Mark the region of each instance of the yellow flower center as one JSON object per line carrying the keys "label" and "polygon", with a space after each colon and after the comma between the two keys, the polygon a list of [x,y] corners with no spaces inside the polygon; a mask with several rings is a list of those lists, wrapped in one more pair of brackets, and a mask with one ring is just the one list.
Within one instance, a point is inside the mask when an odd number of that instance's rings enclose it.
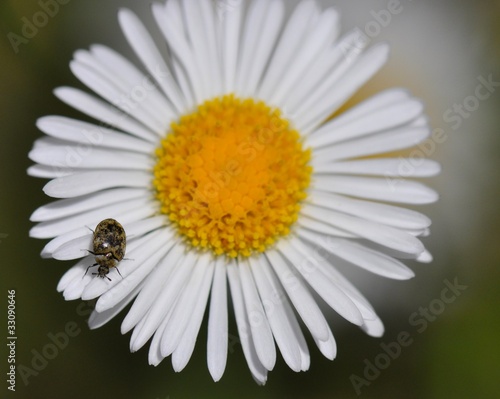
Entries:
{"label": "yellow flower center", "polygon": [[243,100],[229,95],[206,102],[191,114],[183,116],[178,123],[172,124],[170,131],[157,150],[157,162],[154,170],[156,195],[161,204],[161,212],[168,215],[180,233],[192,246],[213,251],[217,255],[225,254],[230,257],[249,256],[255,252],[263,252],[280,237],[288,235],[292,224],[296,221],[300,208],[300,202],[305,198],[312,170],[308,164],[310,159],[310,150],[303,150],[298,132],[290,128],[288,121],[281,116],[279,110],[269,108],[266,104],[249,99]]}

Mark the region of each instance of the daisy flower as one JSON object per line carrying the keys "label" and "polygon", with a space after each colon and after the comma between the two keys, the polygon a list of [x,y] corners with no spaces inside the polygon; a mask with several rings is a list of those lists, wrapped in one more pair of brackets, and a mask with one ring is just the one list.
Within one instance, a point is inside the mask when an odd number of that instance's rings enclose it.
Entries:
{"label": "daisy flower", "polygon": [[[131,331],[130,350],[137,351],[149,341],[149,363],[157,366],[168,355],[176,372],[187,365],[195,346],[204,315],[208,310],[207,364],[215,382],[224,374],[228,349],[228,306],[232,303],[241,346],[251,374],[258,383],[264,384],[279,352],[289,367],[297,372],[309,369],[310,355],[304,330],[328,359],[336,358],[336,343],[319,300],[373,337],[383,335],[383,324],[368,301],[337,269],[355,266],[388,278],[404,280],[415,274],[398,259],[432,260],[418,237],[427,235],[431,221],[424,215],[396,204],[429,204],[438,198],[434,191],[407,177],[427,177],[438,173],[439,165],[429,160],[410,161],[411,171],[401,159],[374,155],[407,149],[427,139],[430,132],[421,102],[402,89],[389,89],[330,119],[349,98],[385,64],[390,50],[385,42],[368,48],[356,30],[341,36],[337,9],[321,9],[316,0],[302,0],[287,18],[284,0],[170,0],[152,5],[152,12],[165,42],[156,43],[144,25],[131,10],[121,9],[118,15],[123,34],[140,62],[139,67],[112,49],[98,44],[76,52],[69,66],[76,77],[94,93],[68,87],[55,89],[56,97],[96,121],[88,122],[55,115],[41,118],[36,125],[48,136],[38,139],[29,155],[35,163],[29,170],[29,175],[50,179],[43,191],[57,200],[34,211],[31,237],[51,240],[42,251],[42,257],[61,260],[80,259],[64,274],[57,288],[68,299],[98,300],[89,321],[91,329],[100,327],[131,304],[120,330],[124,334]],[[127,232],[125,259],[112,265],[105,279],[85,271],[95,262],[92,231],[103,219],[116,219]]]}

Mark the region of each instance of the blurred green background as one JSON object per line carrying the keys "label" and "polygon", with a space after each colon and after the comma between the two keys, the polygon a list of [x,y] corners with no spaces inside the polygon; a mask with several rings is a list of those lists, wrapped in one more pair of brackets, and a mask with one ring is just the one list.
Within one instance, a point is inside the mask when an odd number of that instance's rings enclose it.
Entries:
{"label": "blurred green background", "polygon": [[[42,135],[35,127],[36,118],[50,114],[83,117],[56,100],[51,91],[60,85],[81,86],[69,71],[68,64],[74,51],[94,43],[104,43],[134,58],[119,30],[116,15],[118,7],[131,7],[147,23],[153,25],[148,2],[127,0],[68,0],[27,43],[20,44],[16,52],[9,39],[9,33],[21,35],[24,22],[42,9],[39,1],[3,0],[0,4],[1,39],[0,44],[0,163],[0,231],[2,348],[6,347],[7,289],[16,289],[17,309],[17,364],[34,370],[34,375],[17,376],[16,393],[9,392],[5,381],[0,386],[2,398],[134,398],[149,399],[216,398],[357,398],[351,379],[353,375],[364,378],[365,359],[373,363],[382,350],[380,344],[394,342],[402,331],[408,331],[413,341],[374,381],[360,389],[363,398],[500,398],[498,330],[500,326],[499,253],[500,231],[499,192],[500,144],[499,126],[500,92],[498,88],[472,112],[453,123],[444,114],[474,95],[480,76],[500,82],[500,1],[404,0],[400,2],[401,13],[394,14],[387,26],[380,25],[372,41],[386,40],[392,43],[392,56],[386,68],[353,99],[352,104],[381,89],[396,86],[406,87],[425,101],[433,128],[443,129],[447,139],[436,147],[431,156],[443,164],[443,174],[427,182],[441,193],[441,201],[422,210],[434,219],[432,235],[424,241],[436,259],[429,265],[410,264],[417,276],[408,282],[389,281],[357,271],[350,276],[372,302],[386,325],[386,334],[380,339],[371,338],[339,318],[331,323],[339,348],[337,359],[331,363],[309,342],[312,360],[310,372],[295,374],[279,359],[264,388],[257,386],[252,380],[239,345],[232,341],[226,372],[219,383],[212,382],[206,366],[206,326],[202,330],[193,358],[181,374],[174,373],[167,358],[157,368],[148,365],[146,347],[134,354],[129,354],[129,336],[118,333],[123,314],[99,330],[89,332],[86,322],[89,306],[78,301],[66,302],[55,290],[58,280],[71,263],[40,259],[39,253],[46,242],[29,238],[30,215],[37,207],[50,201],[41,191],[46,181],[27,177],[26,170],[32,163],[26,158],[34,140]],[[388,1],[323,0],[323,6],[337,5],[344,15],[343,29],[374,27],[375,14],[388,7]],[[437,306],[446,281],[456,280],[467,288],[420,332],[411,322],[412,314],[422,307]],[[50,337],[70,328],[76,331],[47,364],[37,363],[39,371],[33,369],[32,360],[51,343]],[[2,349],[0,361],[2,376],[7,370],[7,353]],[[237,335],[235,323],[231,319],[230,334]]]}

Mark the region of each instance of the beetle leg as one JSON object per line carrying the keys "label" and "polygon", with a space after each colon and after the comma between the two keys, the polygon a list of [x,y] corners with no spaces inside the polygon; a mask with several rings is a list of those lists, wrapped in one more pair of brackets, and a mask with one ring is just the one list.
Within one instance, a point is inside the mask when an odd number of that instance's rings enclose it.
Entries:
{"label": "beetle leg", "polygon": [[[99,265],[96,263],[92,265],[91,265],[87,268],[85,273],[83,277],[81,278],[83,279],[87,273],[90,268]],[[97,273],[92,273],[95,274]]]}
{"label": "beetle leg", "polygon": [[99,273],[95,272],[97,273],[92,273],[92,275],[98,275],[102,278],[106,278],[110,281],[113,281],[106,275],[99,275]]}

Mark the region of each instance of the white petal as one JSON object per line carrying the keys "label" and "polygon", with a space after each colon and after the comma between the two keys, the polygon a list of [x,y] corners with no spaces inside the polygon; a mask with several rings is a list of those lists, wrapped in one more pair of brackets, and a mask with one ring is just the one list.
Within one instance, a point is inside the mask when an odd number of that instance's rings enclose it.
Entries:
{"label": "white petal", "polygon": [[219,257],[216,263],[211,292],[211,296],[208,325],[207,352],[207,363],[210,374],[215,382],[219,381],[223,374],[227,363],[228,341],[228,323],[226,267],[223,260]]}
{"label": "white petal", "polygon": [[267,370],[262,364],[257,355],[255,346],[249,325],[248,314],[245,307],[245,303],[238,270],[239,265],[233,260],[227,267],[228,280],[230,284],[230,288],[237,326],[239,339],[249,368],[255,380],[263,386],[267,380]]}
{"label": "white petal", "polygon": [[316,1],[312,0],[302,1],[297,5],[287,23],[275,50],[268,69],[261,85],[258,95],[260,98],[269,99],[280,81],[287,66],[291,64],[303,40],[307,33],[307,29],[311,26],[311,23],[319,17],[319,10]]}
{"label": "white petal", "polygon": [[120,216],[137,209],[149,207],[151,209],[150,213],[152,214],[156,211],[151,205],[151,201],[147,198],[141,198],[129,200],[101,207],[91,211],[87,211],[82,213],[54,220],[39,223],[30,230],[30,236],[37,238],[50,238],[67,233],[83,226],[94,227],[101,221],[107,218],[111,218],[119,220]]}
{"label": "white petal", "polygon": [[38,222],[52,220],[73,215],[119,202],[135,199],[150,195],[147,190],[139,189],[120,188],[105,191],[76,198],[65,199],[52,202],[39,208],[31,215],[30,220]]}
{"label": "white petal", "polygon": [[334,269],[333,266],[325,264],[324,270],[326,275],[330,278],[330,281],[334,281],[342,290],[355,304],[359,310],[362,315],[363,319],[363,325],[368,321],[380,320],[378,316],[364,296],[342,276],[341,276],[339,272]]}
{"label": "white petal", "polygon": [[328,193],[321,193],[317,192],[307,198],[305,207],[313,206],[330,209],[394,227],[409,230],[415,230],[428,228],[431,224],[431,220],[424,215],[415,211],[399,207],[368,201],[358,200]]}
{"label": "white petal", "polygon": [[298,234],[312,243],[311,244],[319,246],[328,252],[354,265],[376,274],[389,278],[400,280],[405,280],[414,277],[413,271],[399,261],[390,256],[375,250],[369,248],[354,241],[321,236],[302,230]]}
{"label": "white petal", "polygon": [[57,178],[67,176],[72,174],[73,170],[70,168],[60,167],[41,165],[36,164],[29,167],[27,171],[27,174],[32,177],[42,178],[47,179]]}
{"label": "white petal", "polygon": [[172,364],[173,368],[176,372],[180,372],[187,364],[193,352],[206,307],[214,270],[214,263],[212,262],[208,266],[208,270],[202,285],[199,290],[196,304],[186,329],[178,346],[172,355]]}
{"label": "white petal", "polygon": [[430,228],[426,228],[424,229],[402,229],[404,230],[409,234],[410,234],[416,237],[428,237],[430,234]]}
{"label": "white petal", "polygon": [[322,126],[320,130],[308,136],[306,140],[306,146],[310,146],[314,148],[319,148],[366,135],[372,133],[391,129],[408,124],[422,114],[423,110],[423,105],[420,101],[413,99],[409,99],[376,109],[370,113],[366,114],[361,117],[349,122],[345,122],[340,125],[334,123]]}
{"label": "white petal", "polygon": [[217,3],[218,8],[217,13],[222,25],[221,39],[222,65],[222,78],[224,82],[224,93],[228,94],[234,92],[239,52],[239,43],[244,5],[243,1],[228,3],[222,1]]}
{"label": "white petal", "polygon": [[83,237],[90,234],[88,227],[83,227],[57,237],[48,242],[44,248],[41,253],[41,258],[50,258],[55,250],[56,250],[63,245],[75,239]]}
{"label": "white petal", "polygon": [[256,285],[251,273],[250,266],[247,261],[238,264],[238,268],[244,299],[246,310],[248,315],[251,333],[257,354],[264,367],[268,370],[273,370],[276,360],[276,350],[271,329],[260,298],[257,290]]}
{"label": "white petal", "polygon": [[59,292],[63,292],[75,278],[82,278],[84,274],[84,263],[80,261],[75,265],[66,271],[62,277],[61,278],[57,286],[57,291]]}
{"label": "white petal", "polygon": [[310,69],[312,64],[325,52],[327,48],[334,40],[338,29],[339,13],[335,10],[331,8],[323,12],[314,26],[304,39],[304,41],[294,56],[294,60],[283,70],[279,85],[277,85],[269,100],[270,103],[282,107],[286,107],[289,94],[292,89]]}
{"label": "white petal", "polygon": [[437,201],[438,196],[435,191],[420,183],[416,182],[393,178],[380,179],[372,178],[338,176],[332,177],[316,176],[312,184],[317,190],[370,199],[397,203],[420,204],[428,204]]}
{"label": "white petal", "polygon": [[265,270],[268,267],[266,258],[262,256],[257,259],[249,258],[250,266],[268,320],[274,337],[282,355],[286,363],[293,371],[297,372],[301,370],[301,352],[293,330],[283,306],[282,302],[287,301],[286,296],[283,291],[278,291],[277,287],[273,285],[266,275]]}
{"label": "white petal", "polygon": [[328,337],[328,325],[319,307],[308,288],[305,286],[304,281],[295,274],[282,256],[276,250],[268,250],[266,255],[294,307],[297,311],[306,326],[313,336],[325,341]]}
{"label": "white petal", "polygon": [[150,142],[156,143],[159,137],[151,130],[146,127],[141,123],[132,118],[125,112],[121,111],[107,103],[93,96],[78,89],[67,87],[61,87],[54,90],[54,94],[62,101],[76,109],[94,118],[107,124],[118,128],[124,131]]}
{"label": "white petal", "polygon": [[131,346],[134,351],[140,349],[150,338],[159,326],[169,310],[173,306],[174,302],[183,288],[196,262],[197,255],[194,251],[190,251],[186,255],[182,263],[178,264],[167,281],[164,282],[164,285],[155,302],[151,307],[145,321],[142,329]]}
{"label": "white petal", "polygon": [[150,78],[146,76],[134,65],[124,57],[112,49],[108,47],[100,45],[92,45],[91,52],[95,57],[98,60],[110,70],[119,75],[122,80],[129,83],[130,87],[128,94],[137,102],[144,102],[145,104],[148,99],[147,106],[152,108],[152,112],[156,113],[165,123],[167,117],[171,112],[171,106],[165,97],[157,88]]}
{"label": "white petal", "polygon": [[[153,13],[158,21],[162,21],[160,28],[162,30],[164,25],[170,25],[184,36],[186,35],[185,22],[182,13],[182,8],[179,0],[171,0],[163,4],[153,3]],[[188,109],[192,109],[196,104],[194,91],[187,72],[175,52],[170,52],[171,62],[175,73],[176,79],[185,98]]]}
{"label": "white petal", "polygon": [[319,149],[314,152],[314,156],[312,162],[313,167],[322,164],[344,159],[360,157],[400,150],[413,147],[420,143],[429,137],[430,133],[430,129],[426,127],[408,128],[410,127],[403,127],[381,133],[379,133],[337,144],[333,146]]}
{"label": "white petal", "polygon": [[340,289],[326,278],[317,265],[318,261],[314,256],[311,251],[307,249],[296,239],[292,239],[292,241],[282,240],[277,244],[279,250],[310,285],[327,303],[330,307],[347,320],[356,325],[362,325],[363,321],[361,314],[356,306],[348,296]]}
{"label": "white petal", "polygon": [[95,309],[90,316],[88,321],[89,327],[92,330],[99,328],[108,322],[112,319],[124,309],[135,297],[141,289],[143,285],[138,285],[135,289],[130,292],[126,297],[113,307],[107,310],[102,312],[97,312]]}
{"label": "white petal", "polygon": [[154,166],[155,162],[150,155],[140,154],[133,152],[90,147],[86,148],[56,139],[44,137],[36,141],[42,143],[49,144],[46,146],[33,148],[28,155],[31,160],[40,164],[57,167],[63,165],[75,169],[105,169],[128,170],[141,170],[150,171]]}
{"label": "white petal", "polygon": [[66,301],[80,299],[85,288],[88,284],[94,277],[88,271],[89,266],[91,266],[93,262],[88,258],[84,258],[75,265],[75,268],[79,269],[80,273],[77,275],[68,283],[63,292],[63,295]]}
{"label": "white petal", "polygon": [[[54,259],[63,260],[68,260],[80,258],[88,255],[88,250],[92,250],[92,233],[91,231],[83,236],[71,240],[61,245],[53,251],[52,256]],[[165,220],[164,216],[156,216],[151,218],[137,221],[130,223],[122,223],[127,235],[127,242],[132,241],[141,236],[165,225]]]}
{"label": "white petal", "polygon": [[[328,339],[324,341],[321,341],[314,337],[316,343],[321,352],[326,358],[330,360],[334,360],[337,354],[337,347],[336,342],[330,328],[328,328]],[[362,327],[365,325],[364,323]]]}
{"label": "white petal", "polygon": [[364,324],[361,326],[362,330],[370,336],[375,337],[381,337],[384,333],[385,329],[383,324],[381,320],[378,318],[374,320],[365,320]]}
{"label": "white petal", "polygon": [[356,217],[325,209],[317,208],[313,208],[306,205],[302,207],[301,212],[315,219],[324,221],[357,236],[374,242],[392,249],[406,253],[418,255],[424,251],[424,247],[418,239],[404,231],[378,223],[366,220]]}
{"label": "white petal", "polygon": [[[210,97],[214,96],[219,96],[223,90],[222,86],[221,65],[220,56],[221,52],[220,47],[220,43],[217,36],[216,23],[214,8],[212,2],[204,1],[196,1],[198,7],[201,19],[199,34],[197,42],[202,43],[206,49],[208,57],[205,60],[204,68],[206,68],[210,79],[210,86],[211,90],[209,93]],[[197,51],[196,46],[194,46],[195,52]]]}
{"label": "white petal", "polygon": [[187,35],[186,21],[183,16],[182,4],[180,3],[184,0],[169,0],[162,3],[164,10],[165,16],[169,16],[172,18],[168,19],[168,24],[173,26],[178,32],[185,36]]}
{"label": "white petal", "polygon": [[430,263],[433,261],[433,257],[431,253],[428,251],[426,250],[416,258],[417,261],[423,263]]}
{"label": "white petal", "polygon": [[83,150],[87,147],[99,147],[119,149],[143,153],[144,154],[153,154],[156,146],[149,142],[124,133],[101,126],[60,116],[46,116],[37,120],[37,127],[46,134],[56,138],[84,145]]}
{"label": "white petal", "polygon": [[241,32],[239,61],[237,69],[236,84],[235,88],[237,93],[242,93],[242,96],[247,96],[250,94],[245,91],[245,86],[249,78],[260,40],[260,35],[265,26],[266,18],[271,1],[267,0],[255,0],[249,3],[248,9],[245,14],[245,22]]}
{"label": "white petal", "polygon": [[204,28],[204,17],[198,0],[185,0],[181,2],[183,14],[185,21],[186,37],[191,53],[192,61],[197,68],[198,73],[202,91],[202,99],[203,101],[213,97],[214,93],[213,76],[216,73],[212,69],[211,61],[212,57],[205,35]]}
{"label": "white petal", "polygon": [[[310,366],[310,356],[306,341],[298,321],[293,310],[291,305],[288,300],[283,300],[283,306],[288,320],[291,326],[292,331],[298,344],[301,358],[301,362],[300,371],[307,371]],[[280,283],[274,274],[271,271],[268,276],[272,280],[275,285],[280,285]]]}
{"label": "white petal", "polygon": [[179,296],[175,305],[169,322],[165,329],[161,339],[160,349],[162,356],[166,357],[173,353],[179,344],[191,317],[192,317],[199,294],[202,287],[207,276],[207,271],[209,267],[210,257],[206,254],[196,261],[197,262],[193,269],[193,272]]}
{"label": "white petal", "polygon": [[391,177],[402,177],[406,178],[415,177],[431,177],[440,173],[441,169],[440,165],[435,161],[415,156],[417,157],[401,158],[370,159],[329,163],[314,166],[314,174],[321,174],[368,175]]}
{"label": "white petal", "polygon": [[[288,105],[291,109],[296,127],[299,126],[300,120],[304,120],[311,111],[315,109],[314,105],[323,97],[332,90],[334,90],[334,87],[351,68],[359,58],[368,42],[364,40],[359,30],[354,30],[346,34],[331,48],[329,52],[325,53],[312,68],[310,73],[305,76],[304,83],[300,84],[296,91],[292,96],[292,100]],[[309,134],[309,132],[300,131],[304,134]]]}
{"label": "white petal", "polygon": [[165,94],[172,104],[174,108],[180,115],[186,112],[185,100],[182,95],[169,69],[149,33],[145,27],[136,15],[128,9],[121,9],[118,14],[120,25],[129,44],[148,70],[150,74],[154,77]]}
{"label": "white petal", "polygon": [[[136,346],[136,342],[144,327],[145,326],[149,316],[150,312],[150,310],[149,309],[146,313],[135,327],[131,335],[129,345],[130,352],[133,353],[143,346],[143,344],[137,345]],[[168,318],[168,313],[171,311],[169,310],[164,318]]]}
{"label": "white petal", "polygon": [[[125,110],[139,108],[141,113],[148,116],[148,119],[154,122],[158,129],[166,129],[174,116],[172,108],[165,100],[159,103],[158,101],[148,94],[148,91],[144,85],[144,81],[139,77],[139,83],[134,82],[135,76],[131,76],[125,73],[119,68],[123,67],[119,61],[109,66],[105,64],[90,52],[83,50],[78,50],[74,55],[75,62],[86,66],[92,70],[102,78],[110,83],[114,87],[113,92],[119,94],[119,97],[113,96],[114,100],[107,100]],[[167,105],[163,110],[162,105]],[[122,108],[122,104],[127,108]]]}
{"label": "white petal", "polygon": [[168,224],[165,215],[157,215],[143,220],[139,220],[131,223],[126,222],[122,223],[127,235],[128,239],[134,239],[155,230]]}
{"label": "white petal", "polygon": [[104,99],[126,113],[130,115],[145,126],[155,132],[162,131],[163,126],[145,110],[141,107],[133,106],[124,101],[124,95],[121,90],[92,67],[79,61],[71,61],[70,66],[71,70],[76,77],[83,83]]}
{"label": "white petal", "polygon": [[[248,59],[242,58],[239,68],[242,72],[239,76],[237,91],[243,97],[250,96],[254,96],[263,74],[265,68],[269,62],[269,58],[276,42],[284,17],[285,8],[282,0],[268,0],[261,3],[269,3],[269,7],[266,11],[262,9],[263,15],[254,14],[250,13],[247,19],[246,31],[244,36],[248,41],[243,49],[250,49],[250,42],[255,46],[252,53],[243,52],[242,57],[248,56]],[[262,24],[259,28],[258,24],[262,19]],[[257,3],[253,11],[258,9]],[[250,38],[254,34],[258,36]]]}
{"label": "white petal", "polygon": [[405,103],[411,99],[409,93],[406,89],[396,88],[391,88],[374,95],[366,100],[339,115],[326,123],[311,134],[311,137],[329,132],[338,132],[343,131],[343,126],[355,126],[356,121],[363,120],[368,117],[375,114],[382,109],[391,107],[396,104]]}
{"label": "white petal", "polygon": [[161,339],[164,331],[170,319],[173,309],[171,309],[167,314],[158,328],[155,332],[151,341],[149,349],[148,358],[149,364],[155,366],[159,365],[164,358],[165,357],[161,354],[160,347]]}
{"label": "white petal", "polygon": [[[206,98],[204,91],[204,84],[202,75],[203,67],[196,61],[194,52],[188,39],[185,35],[184,30],[178,28],[179,22],[176,21],[180,18],[176,13],[166,12],[165,8],[161,9],[159,5],[153,8],[155,18],[160,29],[168,43],[170,50],[174,53],[177,60],[184,69],[192,91],[195,97],[196,103],[202,103]],[[167,4],[166,8],[177,6],[181,7],[177,1],[170,0]]]}
{"label": "white petal", "polygon": [[[402,260],[410,259],[415,261],[421,254],[412,254],[395,250],[368,240],[360,239],[358,242],[359,244],[368,248],[374,250],[390,257]],[[423,253],[425,253],[425,247]]]}
{"label": "white petal", "polygon": [[345,43],[350,43],[355,38],[359,37],[359,32],[350,32],[319,56],[315,62],[311,66],[309,70],[296,85],[291,92],[286,104],[286,109],[289,110],[294,120],[304,115],[304,109],[308,108],[302,106],[305,104],[310,103],[320,96],[325,94],[325,87],[332,87],[350,67],[358,57],[362,49],[362,47],[345,51],[344,47]]}
{"label": "white petal", "polygon": [[57,198],[70,198],[88,194],[111,188],[122,187],[128,187],[139,188],[150,187],[152,178],[151,173],[139,171],[93,171],[89,172],[79,172],[72,175],[55,179],[46,184],[43,189],[46,195]]}
{"label": "white petal", "polygon": [[73,239],[62,245],[55,250],[52,255],[53,258],[59,260],[69,260],[81,258],[87,256],[92,249],[93,245],[92,240],[93,240],[93,236],[92,232],[90,232],[83,236]]}
{"label": "white petal", "polygon": [[[318,261],[316,264],[321,271],[329,280],[343,291],[354,303],[360,312],[364,321],[377,319],[378,317],[370,303],[366,299],[337,269],[320,254],[316,250],[315,255]],[[310,246],[314,251],[314,246],[311,242]]]}
{"label": "white petal", "polygon": [[174,75],[180,90],[182,94],[185,99],[186,109],[188,111],[194,109],[197,105],[194,99],[194,93],[192,88],[190,84],[189,78],[185,70],[175,54],[170,54],[171,58],[171,63]]}
{"label": "white petal", "polygon": [[[135,251],[131,251],[128,257],[136,256],[127,262],[123,261],[120,264],[120,270],[124,278],[118,281],[117,284],[102,294],[96,304],[96,311],[102,312],[112,308],[120,302],[133,290],[142,284],[144,280],[158,264],[159,262],[171,248],[174,244],[172,237],[172,233],[165,229],[160,230],[160,231],[150,234],[146,243]],[[138,257],[147,252],[147,256]]]}
{"label": "white petal", "polygon": [[329,224],[324,221],[317,220],[306,215],[302,213],[297,221],[297,225],[302,228],[312,231],[316,232],[323,235],[341,237],[349,238],[353,238],[356,236]]}
{"label": "white petal", "polygon": [[387,60],[389,53],[389,48],[387,44],[378,44],[370,49],[364,54],[349,69],[335,85],[331,87],[327,86],[327,92],[322,95],[315,101],[311,101],[312,108],[303,111],[304,117],[298,120],[297,125],[298,130],[306,134],[314,130],[330,115],[337,110],[362,86],[384,65]]}
{"label": "white petal", "polygon": [[152,272],[145,283],[144,287],[139,294],[129,312],[122,322],[121,331],[124,334],[131,330],[140,321],[150,308],[163,290],[163,287],[175,268],[179,266],[178,261],[179,263],[184,254],[185,249],[183,245],[178,242],[174,246],[172,250],[168,253],[157,267]]}
{"label": "white petal", "polygon": [[276,292],[279,299],[279,303],[283,308],[287,322],[286,322],[290,329],[289,333],[298,347],[300,356],[300,370],[305,371],[309,369],[310,363],[310,356],[306,341],[298,321],[292,308],[292,306],[285,291],[284,291],[283,286],[273,270],[273,266],[269,262],[269,260],[266,256],[266,263],[262,263],[264,273],[271,285],[274,292]]}
{"label": "white petal", "polygon": [[[88,235],[90,227],[82,227],[61,235],[55,238],[48,243],[43,250],[41,254],[42,258],[47,258],[51,257],[54,252],[63,245],[64,245],[75,239]],[[120,221],[122,225],[135,222],[148,218],[152,216],[151,211],[154,208],[147,206],[149,207],[143,207],[127,212],[120,216]]]}
{"label": "white petal", "polygon": [[[121,261],[116,268],[120,271],[115,273],[112,268],[110,274],[116,275],[111,280],[100,278],[94,278],[88,283],[82,296],[82,299],[89,300],[96,298],[106,293],[113,292],[96,307],[97,311],[103,311],[109,308],[105,305],[114,300],[115,292],[122,296],[116,302],[120,301],[133,288],[135,288],[134,281],[136,277],[126,278],[137,270],[150,270],[159,260],[155,253],[159,252],[165,238],[161,235],[167,232],[159,230],[143,237],[127,245],[126,252],[126,258]],[[152,265],[149,262],[145,263],[146,259],[152,259],[156,262]],[[113,287],[121,286],[114,292]],[[89,264],[93,258],[89,256]],[[143,264],[145,264],[144,269],[141,269]],[[151,256],[153,252],[155,255]]]}

